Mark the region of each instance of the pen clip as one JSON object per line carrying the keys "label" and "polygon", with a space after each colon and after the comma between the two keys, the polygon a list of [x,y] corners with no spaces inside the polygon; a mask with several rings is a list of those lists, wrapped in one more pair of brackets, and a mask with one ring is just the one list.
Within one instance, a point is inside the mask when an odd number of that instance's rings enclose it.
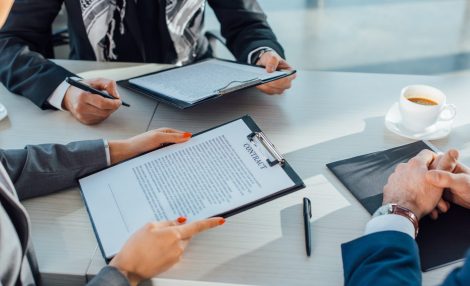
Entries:
{"label": "pen clip", "polygon": [[253,143],[253,142],[256,138],[265,148],[275,160],[266,159],[266,160],[271,167],[277,165],[278,163],[281,167],[285,164],[285,160],[282,155],[278,152],[276,148],[267,138],[264,134],[263,132],[253,132],[247,136],[248,140]]}
{"label": "pen clip", "polygon": [[[230,82],[225,86],[221,88],[214,91],[214,93],[221,95],[227,94],[250,86],[256,85],[262,82],[262,80],[258,78],[254,78],[249,80],[241,81],[235,80]],[[238,85],[232,86],[233,85],[237,83],[239,83]]]}
{"label": "pen clip", "polygon": [[310,219],[312,216],[311,202],[310,199],[309,199],[305,197],[303,200],[304,204],[304,207],[308,209],[306,210],[309,217]]}

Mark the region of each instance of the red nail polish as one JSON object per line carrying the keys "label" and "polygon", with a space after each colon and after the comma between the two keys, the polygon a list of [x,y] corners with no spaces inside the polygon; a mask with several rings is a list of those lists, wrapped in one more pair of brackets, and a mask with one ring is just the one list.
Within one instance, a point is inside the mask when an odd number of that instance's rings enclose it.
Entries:
{"label": "red nail polish", "polygon": [[178,223],[182,224],[186,222],[187,220],[188,219],[184,217],[180,217],[177,219]]}
{"label": "red nail polish", "polygon": [[225,218],[224,220],[223,218],[219,220],[218,223],[219,225],[223,225],[225,222]]}
{"label": "red nail polish", "polygon": [[183,135],[183,138],[191,138],[192,137],[192,133],[188,132],[184,132],[186,133],[183,133],[182,137]]}

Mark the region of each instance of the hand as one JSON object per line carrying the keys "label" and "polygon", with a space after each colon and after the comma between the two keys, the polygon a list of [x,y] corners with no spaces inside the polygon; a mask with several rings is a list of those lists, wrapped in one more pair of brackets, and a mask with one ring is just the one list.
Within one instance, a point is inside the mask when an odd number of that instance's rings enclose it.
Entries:
{"label": "hand", "polygon": [[165,145],[165,144],[180,143],[188,141],[192,135],[191,133],[168,128],[161,128],[159,129],[152,130],[125,140],[114,140],[108,142],[110,151],[111,163],[114,164],[119,162],[136,156],[143,153],[156,149]]}
{"label": "hand", "polygon": [[432,170],[427,172],[426,177],[427,182],[437,187],[441,188],[445,188],[449,191],[444,192],[444,198],[448,201],[452,202],[463,207],[470,209],[470,169],[461,163],[457,162],[455,168],[450,172],[443,171],[437,170]]}
{"label": "hand", "polygon": [[[458,161],[459,153],[456,149],[452,149],[447,152],[438,156],[433,162],[430,167],[430,169],[440,170],[449,172],[453,172],[456,168]],[[443,196],[438,203],[436,208],[430,213],[431,218],[437,219],[440,213],[446,213],[450,208],[450,203],[444,199],[446,193],[445,190]]]}
{"label": "hand", "polygon": [[[293,68],[283,59],[274,51],[270,51],[263,54],[256,64],[257,65],[264,66],[267,72],[271,73],[279,69],[292,70]],[[261,85],[257,86],[258,89],[263,92],[271,95],[278,94],[282,94],[286,90],[290,88],[292,84],[292,81],[296,78],[296,74],[274,81]]]}
{"label": "hand", "polygon": [[410,210],[420,219],[432,211],[436,206],[442,196],[443,191],[442,188],[434,186],[428,183],[425,178],[429,167],[436,158],[436,154],[428,150],[422,150],[417,156],[413,158],[407,163],[402,163],[398,165],[395,171],[389,178],[384,190],[383,204],[395,203]]}
{"label": "hand", "polygon": [[110,99],[94,94],[87,92],[72,86],[70,86],[67,90],[62,103],[63,108],[68,111],[78,120],[82,123],[89,125],[100,123],[107,118],[123,104],[120,99],[120,95],[118,94],[116,82],[111,80],[100,78],[84,80],[82,82],[87,84],[94,88],[107,91],[109,94],[118,99]]}
{"label": "hand", "polygon": [[182,259],[183,253],[192,237],[197,234],[225,223],[223,218],[218,217],[194,222],[184,225],[179,224],[185,222],[186,218],[180,218],[176,221],[159,222],[149,223],[132,235],[120,251],[111,261],[109,265],[115,267],[123,273],[128,279],[131,285],[137,285],[142,280],[150,278],[167,270]]}

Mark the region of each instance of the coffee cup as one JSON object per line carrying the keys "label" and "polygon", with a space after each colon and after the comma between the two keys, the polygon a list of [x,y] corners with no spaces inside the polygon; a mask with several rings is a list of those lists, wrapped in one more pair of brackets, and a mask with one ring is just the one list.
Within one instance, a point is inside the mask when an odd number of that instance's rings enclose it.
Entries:
{"label": "coffee cup", "polygon": [[402,89],[399,102],[399,108],[402,120],[402,125],[409,130],[416,132],[420,132],[433,125],[438,121],[449,121],[454,119],[456,115],[456,107],[452,104],[446,104],[446,95],[440,90],[431,86],[423,85],[411,85]]}

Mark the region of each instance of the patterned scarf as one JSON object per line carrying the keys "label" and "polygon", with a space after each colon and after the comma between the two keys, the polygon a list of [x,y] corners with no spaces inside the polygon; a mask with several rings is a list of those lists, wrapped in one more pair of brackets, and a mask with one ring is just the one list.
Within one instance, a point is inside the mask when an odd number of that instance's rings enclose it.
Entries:
{"label": "patterned scarf", "polygon": [[[139,1],[137,0],[80,0],[82,15],[88,37],[96,57],[97,61],[108,61],[115,60],[119,57],[115,52],[115,43],[113,37],[116,27],[122,36],[126,32],[124,21],[126,14],[126,1]],[[198,39],[201,35],[205,5],[205,0],[164,0],[166,3],[166,23],[177,54],[177,64],[185,64],[193,61],[196,56],[196,48]]]}

